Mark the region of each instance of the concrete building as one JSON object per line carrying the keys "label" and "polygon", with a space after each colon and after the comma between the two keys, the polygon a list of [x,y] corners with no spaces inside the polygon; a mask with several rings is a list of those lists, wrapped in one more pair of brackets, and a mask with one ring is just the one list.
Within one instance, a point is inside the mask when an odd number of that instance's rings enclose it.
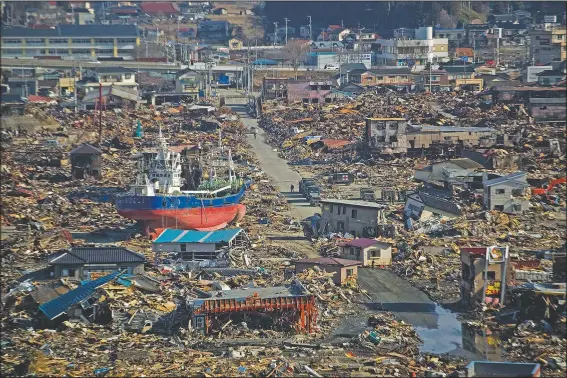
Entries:
{"label": "concrete building", "polygon": [[407,133],[407,121],[403,118],[366,118],[366,130],[365,134],[366,138],[367,146],[370,150],[376,151],[380,153],[391,153],[398,154],[407,152],[408,146],[406,137]]}
{"label": "concrete building", "polygon": [[418,193],[410,194],[407,198],[404,210],[404,214],[405,214],[413,219],[421,221],[426,221],[434,217],[447,220],[455,218],[461,215],[461,210],[454,202],[438,197],[421,192]]}
{"label": "concrete building", "polygon": [[[310,66],[320,69],[324,69],[326,67],[331,66],[339,68],[342,64],[349,63],[363,63],[366,69],[370,68],[372,64],[372,54],[370,53],[347,52],[343,51],[316,51],[314,50],[305,54],[304,64]],[[341,42],[332,42],[336,44]]]}
{"label": "concrete building", "polygon": [[456,46],[464,41],[466,37],[466,32],[464,28],[434,28],[434,37],[442,39],[442,38],[446,38],[450,47]]}
{"label": "concrete building", "polygon": [[139,274],[144,272],[145,257],[137,253],[122,247],[105,247],[101,248],[81,247],[73,247],[72,249],[56,253],[48,257],[48,264],[53,268],[53,278],[68,278],[78,280],[92,280],[116,271],[126,270],[126,274]]}
{"label": "concrete building", "polygon": [[479,146],[484,138],[490,138],[495,134],[495,130],[490,128],[482,127],[469,127],[447,126],[412,125],[407,127],[407,134],[406,139],[410,149],[427,149],[435,145],[443,144],[446,145],[464,145]]}
{"label": "concrete building", "polygon": [[89,177],[100,179],[102,178],[102,151],[99,149],[88,144],[84,144],[70,151],[71,169],[72,179],[85,179]]}
{"label": "concrete building", "polygon": [[567,53],[566,49],[567,43],[566,26],[551,26],[529,30],[530,42],[530,59],[533,65],[549,64],[553,62],[559,62],[567,60]]}
{"label": "concrete building", "polygon": [[383,211],[386,206],[372,202],[353,200],[321,199],[320,202],[322,210],[320,223],[319,234],[325,234],[329,232],[344,233],[349,233],[356,237],[376,237],[378,232],[378,225],[385,223],[384,215]]}
{"label": "concrete building", "polygon": [[433,27],[423,27],[415,30],[415,37],[411,39],[403,39],[399,38],[391,39],[377,39],[375,43],[377,47],[377,65],[417,68],[424,68],[427,62],[439,62],[448,58],[448,38],[433,38]]}
{"label": "concrete building", "polygon": [[496,210],[507,213],[514,214],[519,214],[528,210],[530,205],[529,198],[529,194],[528,190],[530,185],[527,182],[527,173],[519,171],[514,173],[494,179],[488,180],[486,172],[483,179],[484,193],[484,205],[487,210]]}
{"label": "concrete building", "polygon": [[510,280],[512,267],[509,263],[509,258],[508,247],[500,247],[492,246],[490,247],[461,247],[460,251],[462,268],[460,288],[461,292],[461,301],[465,306],[469,306],[473,303],[479,303],[504,304],[506,287]]}
{"label": "concrete building", "polygon": [[315,258],[298,260],[294,262],[295,266],[295,274],[299,273],[317,266],[319,269],[324,270],[328,273],[334,273],[332,279],[335,284],[340,286],[349,280],[354,280],[355,282],[358,275],[358,266],[362,264],[361,262],[347,259],[328,257],[323,257],[319,258]]}
{"label": "concrete building", "polygon": [[382,242],[375,239],[367,238],[356,238],[339,246],[339,250],[340,256],[344,259],[359,261],[363,266],[376,266],[391,265],[392,259],[392,245],[388,243]]}
{"label": "concrete building", "polygon": [[9,27],[3,27],[1,34],[2,41],[1,46],[2,57],[15,58],[29,58],[51,56],[74,59],[82,58],[119,57],[130,60],[134,58],[135,47],[140,45],[140,35],[137,25],[100,25],[96,24],[86,25],[74,25],[62,24],[52,29],[36,29]]}

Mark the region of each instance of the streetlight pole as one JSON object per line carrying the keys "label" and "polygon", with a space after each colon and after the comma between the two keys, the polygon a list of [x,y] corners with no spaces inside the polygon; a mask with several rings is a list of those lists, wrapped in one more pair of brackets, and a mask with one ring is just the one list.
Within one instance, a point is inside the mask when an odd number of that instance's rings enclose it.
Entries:
{"label": "streetlight pole", "polygon": [[314,40],[312,38],[312,18],[311,16],[307,16],[307,17],[309,20],[309,37],[310,41]]}
{"label": "streetlight pole", "polygon": [[274,22],[275,27],[274,36],[274,47],[276,44],[277,40],[278,24],[279,24],[278,22]]}
{"label": "streetlight pole", "polygon": [[289,19],[286,17],[285,19],[284,17],[286,29],[285,32],[285,43],[287,46],[288,38],[288,23]]}

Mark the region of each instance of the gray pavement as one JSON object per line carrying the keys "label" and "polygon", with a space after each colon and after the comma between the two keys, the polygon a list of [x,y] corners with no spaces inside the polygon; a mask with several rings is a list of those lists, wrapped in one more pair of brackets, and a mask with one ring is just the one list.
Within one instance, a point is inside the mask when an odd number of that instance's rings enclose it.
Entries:
{"label": "gray pavement", "polygon": [[[319,211],[319,207],[310,206],[308,202],[297,192],[299,183],[301,178],[299,174],[291,169],[285,160],[279,157],[277,151],[274,151],[272,147],[265,142],[265,132],[257,126],[257,120],[249,117],[246,113],[246,99],[232,98],[226,100],[228,106],[238,113],[242,121],[247,128],[253,127],[257,127],[258,134],[256,139],[252,134],[248,134],[248,140],[260,162],[261,169],[269,175],[282,194],[286,197],[291,206],[291,215],[298,219],[303,219]],[[290,187],[293,183],[295,187],[295,193],[290,193]]]}

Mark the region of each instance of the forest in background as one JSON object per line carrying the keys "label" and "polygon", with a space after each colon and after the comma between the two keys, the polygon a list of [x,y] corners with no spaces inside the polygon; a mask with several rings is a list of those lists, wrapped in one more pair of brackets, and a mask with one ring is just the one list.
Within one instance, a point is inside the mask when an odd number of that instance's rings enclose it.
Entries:
{"label": "forest in background", "polygon": [[[428,2],[424,1],[408,2],[385,1],[381,2],[361,1],[325,1],[277,2],[264,2],[264,13],[267,22],[280,21],[287,16],[290,20],[290,26],[298,27],[307,24],[307,16],[311,14],[314,27],[325,27],[330,24],[340,24],[341,19],[345,27],[349,26],[354,27],[359,25],[369,29],[375,30],[387,36],[393,29],[401,27],[416,28],[422,26],[438,25],[445,28],[458,27],[475,19],[485,22],[491,13],[499,14],[522,10],[530,11],[534,15],[555,14],[559,15],[565,12],[565,3],[549,1],[448,1]],[[273,25],[266,25],[269,31],[273,29]]]}

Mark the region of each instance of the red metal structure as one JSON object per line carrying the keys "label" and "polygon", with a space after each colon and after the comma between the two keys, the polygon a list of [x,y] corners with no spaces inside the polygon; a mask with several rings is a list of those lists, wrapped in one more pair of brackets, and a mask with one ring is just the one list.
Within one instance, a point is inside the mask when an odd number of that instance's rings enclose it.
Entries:
{"label": "red metal structure", "polygon": [[213,318],[218,314],[228,314],[240,312],[254,312],[271,313],[275,316],[281,315],[282,313],[293,314],[294,325],[298,332],[310,333],[314,331],[316,326],[317,310],[313,294],[305,294],[288,296],[270,297],[262,297],[257,291],[251,295],[246,297],[236,298],[208,298],[201,301],[197,300],[193,305],[193,317],[198,320],[194,322],[197,328],[203,329],[204,333],[208,333],[213,323]]}

